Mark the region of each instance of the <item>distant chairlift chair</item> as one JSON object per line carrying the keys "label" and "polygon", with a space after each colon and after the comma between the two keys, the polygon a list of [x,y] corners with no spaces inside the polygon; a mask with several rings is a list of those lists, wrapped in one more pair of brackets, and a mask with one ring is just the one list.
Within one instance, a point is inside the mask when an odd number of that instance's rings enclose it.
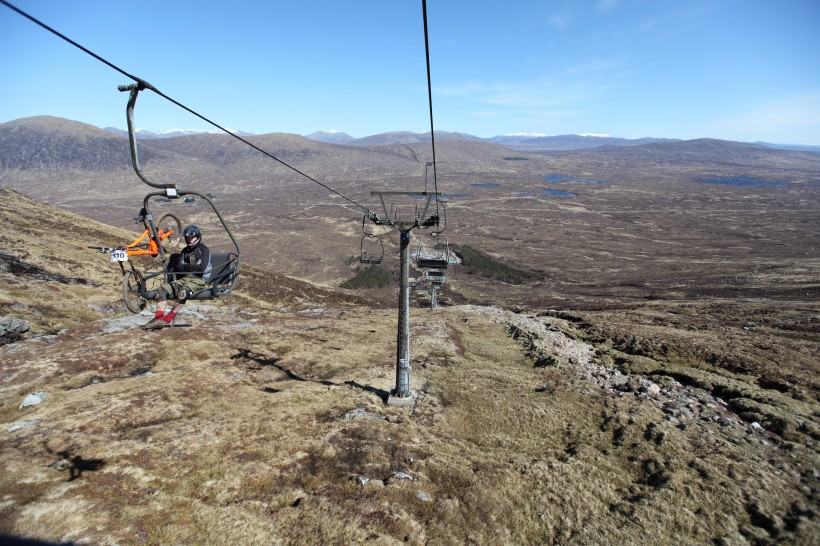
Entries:
{"label": "distant chairlift chair", "polygon": [[363,236],[360,243],[360,249],[359,264],[376,265],[382,263],[384,256],[384,246],[381,238],[370,233],[365,230],[365,223],[367,219],[367,215],[365,215],[362,222],[362,228]]}
{"label": "distant chairlift chair", "polygon": [[[435,309],[437,305],[438,293],[446,278],[444,273],[448,266],[449,262],[449,246],[446,237],[440,233],[435,233],[431,236],[437,241],[434,243],[428,242],[425,246],[425,237],[420,237],[416,257],[416,265],[425,272],[425,279],[430,287],[431,303],[431,309]],[[443,243],[439,241],[443,239]]]}

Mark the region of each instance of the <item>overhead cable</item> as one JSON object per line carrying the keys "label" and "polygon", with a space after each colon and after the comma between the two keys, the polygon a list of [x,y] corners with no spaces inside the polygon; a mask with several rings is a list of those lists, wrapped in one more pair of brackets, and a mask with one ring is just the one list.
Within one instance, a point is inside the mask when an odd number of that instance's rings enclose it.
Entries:
{"label": "overhead cable", "polygon": [[438,216],[438,201],[437,178],[436,165],[435,140],[433,118],[433,108],[432,97],[431,76],[428,32],[427,17],[426,0],[422,0],[422,4],[424,31],[426,62],[428,93],[429,112],[430,122],[430,130],[431,138],[434,191],[436,195],[436,208]]}
{"label": "overhead cable", "polygon": [[44,23],[4,0],[0,0],[1,3],[26,18],[115,70],[125,76],[133,80],[141,86],[154,92],[165,99],[231,136],[251,147],[266,156],[335,194],[368,213],[369,209],[332,188],[282,160],[238,135],[225,128],[161,92],[146,81],[127,72]]}

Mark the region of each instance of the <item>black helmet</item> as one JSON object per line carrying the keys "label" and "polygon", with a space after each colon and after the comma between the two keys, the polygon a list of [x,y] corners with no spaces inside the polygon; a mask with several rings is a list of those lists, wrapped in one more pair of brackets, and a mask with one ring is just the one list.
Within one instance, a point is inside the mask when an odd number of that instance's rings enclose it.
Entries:
{"label": "black helmet", "polygon": [[196,224],[191,224],[184,229],[183,234],[187,245],[192,247],[197,245],[201,242],[202,234],[201,230]]}

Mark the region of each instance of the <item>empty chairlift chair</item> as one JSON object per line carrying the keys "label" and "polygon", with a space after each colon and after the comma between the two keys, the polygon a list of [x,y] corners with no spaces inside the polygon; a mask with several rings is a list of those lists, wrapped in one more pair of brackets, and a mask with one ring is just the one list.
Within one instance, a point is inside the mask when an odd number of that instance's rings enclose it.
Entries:
{"label": "empty chairlift chair", "polygon": [[384,247],[380,238],[372,235],[364,235],[361,240],[359,261],[361,264],[376,265],[382,263],[384,256]]}
{"label": "empty chairlift chair", "polygon": [[382,263],[384,256],[384,247],[382,239],[365,230],[365,224],[368,217],[365,215],[362,222],[362,227],[363,237],[361,238],[360,249],[359,264],[376,265]]}
{"label": "empty chairlift chair", "polygon": [[446,237],[440,233],[431,238],[423,237],[419,237],[419,245],[417,250],[416,261],[417,267],[426,271],[433,270],[446,270],[449,262],[449,246]]}

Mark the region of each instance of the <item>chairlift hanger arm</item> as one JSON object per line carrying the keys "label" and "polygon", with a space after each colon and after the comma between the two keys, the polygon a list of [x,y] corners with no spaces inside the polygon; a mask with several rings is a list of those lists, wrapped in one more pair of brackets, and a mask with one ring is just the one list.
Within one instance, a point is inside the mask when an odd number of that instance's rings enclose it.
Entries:
{"label": "chairlift hanger arm", "polygon": [[446,207],[444,202],[439,200],[438,202],[441,206],[440,211],[441,209],[441,215],[443,219],[443,227],[440,227],[439,221],[439,217],[436,215],[436,227],[440,229],[432,233],[433,237],[443,234],[447,226]]}
{"label": "chairlift hanger arm", "polygon": [[133,167],[137,175],[143,182],[152,187],[165,190],[166,196],[171,197],[178,197],[176,184],[160,184],[152,182],[143,174],[139,165],[137,145],[133,116],[133,112],[139,91],[146,89],[157,90],[152,86],[143,80],[139,80],[138,83],[118,86],[118,90],[122,92],[130,91],[130,94],[126,109],[129,140],[129,145]]}
{"label": "chairlift hanger arm", "polygon": [[[369,210],[366,216],[373,222],[380,225],[385,224],[394,227],[398,227],[403,230],[415,227],[429,227],[438,225],[438,215],[426,216],[431,202],[433,198],[437,198],[440,194],[436,192],[377,191],[371,191],[371,196],[375,196],[379,198],[384,215],[380,216]],[[425,206],[420,214],[416,208],[416,213],[412,221],[399,221],[395,216],[392,206],[388,209],[385,198],[391,196],[426,197]]]}
{"label": "chairlift hanger arm", "polygon": [[367,211],[363,220],[363,231],[364,229],[364,222],[366,218],[371,221],[377,225],[386,225],[390,224],[388,217],[383,217],[372,211],[368,210]]}

